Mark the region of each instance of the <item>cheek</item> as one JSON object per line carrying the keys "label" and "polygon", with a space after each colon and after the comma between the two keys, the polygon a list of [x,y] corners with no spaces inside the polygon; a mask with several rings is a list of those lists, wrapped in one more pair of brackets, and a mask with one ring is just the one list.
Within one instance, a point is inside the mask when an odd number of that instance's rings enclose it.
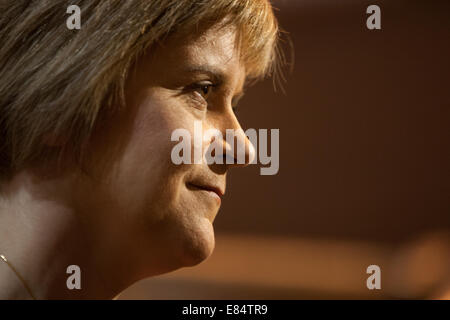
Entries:
{"label": "cheek", "polygon": [[129,236],[151,246],[158,243],[167,248],[166,254],[178,264],[185,265],[193,265],[202,261],[211,254],[214,246],[214,235],[211,223],[205,217],[206,207],[200,203],[186,188],[185,181],[197,169],[195,165],[174,165],[171,159],[172,148],[179,142],[171,142],[171,135],[174,130],[181,128],[187,129],[194,138],[194,122],[197,118],[183,105],[169,99],[161,99],[161,101],[149,100],[143,103],[130,123],[126,141],[110,177],[110,197],[115,203],[117,214],[121,217],[119,221],[126,221]]}
{"label": "cheek", "polygon": [[171,135],[174,130],[180,128],[193,129],[194,116],[187,111],[184,106],[169,98],[158,98],[152,97],[141,103],[128,129],[129,135],[115,170],[115,193],[121,194],[122,205],[126,207],[127,212],[133,212],[138,215],[144,214],[147,219],[161,220],[166,215],[175,210],[182,210],[181,199],[183,197],[184,177],[190,170],[190,166],[173,164],[171,158],[171,151],[176,142],[171,142]]}
{"label": "cheek", "polygon": [[[139,180],[143,190],[140,196],[143,198],[141,210],[136,210],[145,213],[140,225],[144,227],[143,233],[160,235],[158,241],[164,242],[181,265],[187,266],[199,263],[210,255],[214,247],[214,233],[212,225],[209,220],[205,218],[210,210],[204,203],[200,203],[185,186],[186,180],[200,168],[196,165],[174,165],[171,159],[172,148],[179,142],[171,142],[171,135],[174,130],[182,128],[189,131],[192,139],[194,138],[194,121],[198,119],[183,105],[174,103],[170,104],[153,105],[152,111],[143,117],[136,124],[135,141],[132,154],[137,167],[143,168],[135,173]],[[191,153],[193,153],[193,139],[191,140]],[[141,199],[135,199],[133,203],[139,203]]]}
{"label": "cheek", "polygon": [[[148,205],[154,203],[157,198],[162,196],[167,197],[163,190],[174,190],[176,186],[177,169],[171,162],[170,154],[172,148],[170,138],[172,127],[170,122],[166,114],[157,108],[153,108],[156,109],[144,115],[138,115],[132,128],[130,138],[123,153],[117,169],[118,175],[118,182],[121,186],[123,191],[127,194],[129,205],[137,210],[148,210]],[[159,200],[167,201],[172,200],[167,198]]]}

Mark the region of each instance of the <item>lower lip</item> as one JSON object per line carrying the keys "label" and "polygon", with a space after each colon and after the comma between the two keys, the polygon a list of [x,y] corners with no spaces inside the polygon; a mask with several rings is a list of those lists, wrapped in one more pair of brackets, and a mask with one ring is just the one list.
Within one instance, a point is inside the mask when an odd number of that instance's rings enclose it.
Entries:
{"label": "lower lip", "polygon": [[205,193],[210,197],[214,198],[214,199],[220,206],[221,202],[221,197],[215,192],[211,190],[210,190],[195,186],[193,186],[196,190],[201,191]]}
{"label": "lower lip", "polygon": [[203,190],[206,191],[211,197],[215,198],[215,199],[218,203],[219,204],[221,203],[221,199],[219,195],[216,192],[208,190]]}

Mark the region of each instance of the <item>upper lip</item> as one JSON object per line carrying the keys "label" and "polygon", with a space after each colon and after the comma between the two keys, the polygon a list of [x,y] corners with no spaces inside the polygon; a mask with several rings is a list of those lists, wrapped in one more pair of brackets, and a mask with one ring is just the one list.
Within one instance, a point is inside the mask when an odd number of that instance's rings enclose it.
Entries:
{"label": "upper lip", "polygon": [[197,188],[206,190],[214,192],[220,197],[224,197],[223,196],[225,193],[225,189],[217,185],[207,183],[203,183],[191,182],[190,185]]}

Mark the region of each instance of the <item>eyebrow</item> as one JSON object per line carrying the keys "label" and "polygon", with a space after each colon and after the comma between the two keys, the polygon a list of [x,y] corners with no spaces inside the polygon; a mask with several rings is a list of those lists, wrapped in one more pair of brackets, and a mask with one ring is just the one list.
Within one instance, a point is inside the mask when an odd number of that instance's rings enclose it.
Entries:
{"label": "eyebrow", "polygon": [[191,66],[187,66],[182,69],[183,74],[184,73],[201,73],[206,74],[213,78],[215,82],[219,85],[225,82],[226,77],[223,71],[218,68],[213,67],[208,65],[193,65]]}

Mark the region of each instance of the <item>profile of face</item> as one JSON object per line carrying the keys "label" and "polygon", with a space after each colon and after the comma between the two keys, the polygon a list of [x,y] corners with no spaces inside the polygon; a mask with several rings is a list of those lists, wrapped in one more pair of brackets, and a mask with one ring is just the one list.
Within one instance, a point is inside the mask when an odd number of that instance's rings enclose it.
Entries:
{"label": "profile of face", "polygon": [[[118,254],[126,254],[127,260],[139,265],[142,273],[161,273],[181,267],[195,265],[207,258],[214,248],[214,233],[212,225],[221,204],[221,198],[225,193],[227,170],[243,164],[174,164],[171,160],[171,150],[177,142],[170,141],[173,130],[181,128],[187,129],[194,138],[194,122],[200,121],[204,130],[214,128],[224,133],[226,129],[240,130],[240,126],[233,109],[238,99],[242,96],[246,73],[236,42],[236,31],[231,27],[220,28],[216,25],[194,35],[171,38],[149,51],[133,68],[126,86],[126,96],[127,106],[98,128],[93,137],[89,160],[84,164],[90,179],[83,178],[77,191],[83,198],[84,211],[97,212],[87,218],[91,226],[118,249]],[[245,143],[246,164],[250,162],[255,151],[241,129],[236,137],[239,143]],[[203,141],[203,150],[207,149],[215,138]],[[223,142],[224,154],[230,156],[230,146]],[[159,270],[145,270],[153,265],[157,265]]]}

